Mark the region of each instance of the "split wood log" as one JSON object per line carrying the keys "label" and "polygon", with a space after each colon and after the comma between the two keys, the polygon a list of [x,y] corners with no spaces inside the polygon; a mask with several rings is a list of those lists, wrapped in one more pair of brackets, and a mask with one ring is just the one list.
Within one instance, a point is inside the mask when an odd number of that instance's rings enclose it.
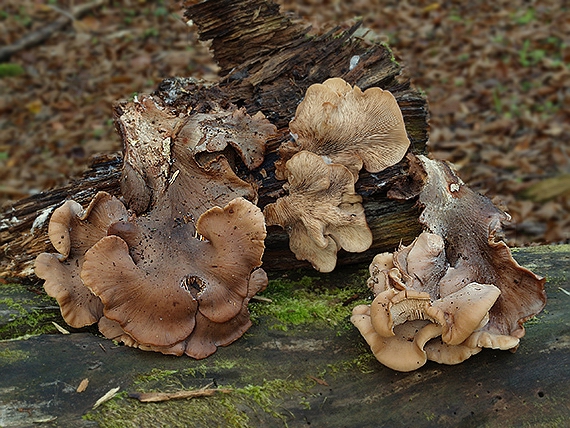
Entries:
{"label": "split wood log", "polygon": [[[221,68],[219,82],[215,85],[203,85],[191,78],[177,77],[165,79],[153,95],[171,108],[181,112],[206,111],[214,105],[225,106],[232,104],[243,107],[251,114],[261,111],[278,129],[278,137],[268,143],[264,163],[252,173],[259,187],[259,203],[261,208],[274,201],[283,183],[274,177],[274,163],[279,157],[277,150],[280,144],[289,139],[288,123],[294,116],[296,108],[310,84],[321,83],[331,77],[340,77],[364,90],[370,87],[380,87],[393,93],[402,111],[411,146],[410,151],[417,154],[425,153],[428,131],[426,99],[400,75],[401,68],[386,45],[363,39],[365,32],[358,23],[346,29],[337,28],[323,35],[314,35],[306,25],[280,13],[278,5],[266,0],[210,0],[196,4],[186,4],[185,17],[197,26],[200,40],[210,40],[214,57]],[[99,190],[119,196],[122,156],[118,155],[96,158],[86,175],[65,187],[41,193],[15,203],[0,215],[0,276],[27,277],[32,275],[33,260],[41,252],[54,251],[47,237],[47,226],[50,213],[66,200],[72,199],[85,206]],[[421,232],[415,201],[392,201],[386,196],[391,183],[407,174],[407,163],[402,162],[379,173],[372,174],[362,171],[355,190],[362,196],[367,220],[375,238],[372,247],[364,253],[338,253],[338,264],[369,262],[376,252],[394,249],[400,242],[408,243]],[[270,271],[310,265],[306,262],[297,260],[289,250],[287,234],[279,227],[271,227],[268,231],[263,267]]]}

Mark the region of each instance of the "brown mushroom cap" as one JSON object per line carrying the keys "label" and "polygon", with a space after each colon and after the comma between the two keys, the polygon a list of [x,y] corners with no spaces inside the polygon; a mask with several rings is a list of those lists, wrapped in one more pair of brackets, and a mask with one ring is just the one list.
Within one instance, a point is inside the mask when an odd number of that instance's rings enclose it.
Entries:
{"label": "brown mushroom cap", "polygon": [[[185,342],[196,329],[214,334],[205,326],[215,323],[211,330],[221,329],[223,339],[213,341],[214,345],[238,338],[249,325],[247,308],[243,309],[252,294],[260,289],[259,274],[253,275],[252,271],[260,265],[264,248],[265,228],[261,210],[243,198],[236,198],[223,208],[213,207],[198,219],[195,230],[191,223],[179,224],[150,214],[136,219],[128,225],[113,229],[119,236],[109,236],[102,239],[87,252],[81,275],[84,282],[103,301],[105,317],[118,322],[122,330],[141,348],[175,353],[188,349]],[[208,355],[216,349],[209,347]],[[203,320],[204,326],[196,325]]]}
{"label": "brown mushroom cap", "polygon": [[157,346],[168,346],[180,341],[190,335],[195,325],[195,314],[198,304],[196,300],[183,284],[185,268],[180,258],[167,259],[159,254],[155,256],[157,265],[153,271],[145,271],[136,265],[129,254],[129,248],[126,242],[118,236],[109,236],[102,239],[87,252],[81,275],[84,282],[103,302],[105,317],[118,322],[124,330],[139,343]]}
{"label": "brown mushroom cap", "polygon": [[[256,195],[252,185],[239,178],[230,166],[227,147],[232,147],[249,169],[254,168],[262,162],[266,140],[275,133],[275,128],[260,114],[250,116],[242,110],[219,111],[207,114],[198,113],[180,117],[159,105],[152,96],[142,95],[132,102],[117,104],[114,110],[116,124],[124,146],[124,167],[121,182],[121,190],[129,208],[139,214],[149,211],[164,202],[164,192],[178,190],[186,198],[170,198],[170,202],[178,201],[178,206],[172,208],[196,219],[210,207],[226,203],[233,198],[241,196],[254,202]],[[233,195],[220,202],[219,195]],[[209,154],[203,158],[198,159],[197,155],[204,152]],[[182,203],[187,198],[188,203]]]}
{"label": "brown mushroom cap", "polygon": [[286,164],[288,180],[287,188],[289,195],[280,198],[274,203],[267,205],[264,210],[267,225],[278,225],[287,230],[290,238],[290,247],[298,259],[309,260],[316,269],[322,272],[331,272],[336,264],[336,254],[339,247],[351,252],[361,252],[369,248],[372,243],[372,234],[366,223],[361,197],[355,193],[353,176],[344,166],[337,164],[328,164],[319,156],[311,152],[303,151],[293,156]]}
{"label": "brown mushroom cap", "polygon": [[48,228],[49,239],[60,254],[41,253],[35,260],[35,272],[38,277],[45,280],[44,287],[48,295],[57,299],[63,318],[72,327],[79,328],[97,322],[102,315],[103,306],[99,298],[93,295],[89,289],[84,286],[80,278],[80,273],[83,263],[85,252],[100,239],[106,236],[109,226],[114,222],[127,220],[128,214],[123,205],[114,197],[104,192],[98,192],[85,211],[77,202],[67,201],[53,212]]}
{"label": "brown mushroom cap", "polygon": [[209,113],[200,113],[190,116],[176,138],[194,154],[205,152],[209,153],[222,152],[229,146],[234,148],[246,166],[250,169],[258,167],[264,159],[266,141],[277,133],[277,128],[266,119],[261,111],[252,116],[247,113],[245,108],[236,108]]}
{"label": "brown mushroom cap", "polygon": [[230,320],[223,323],[217,323],[205,317],[199,311],[197,314],[197,326],[187,341],[185,349],[186,355],[196,359],[204,358],[212,354],[216,350],[218,346],[227,346],[239,338],[252,326],[247,307],[250,299],[257,293],[262,291],[266,288],[268,281],[267,275],[263,269],[260,268],[253,271],[248,282],[248,293],[238,314]]}
{"label": "brown mushroom cap", "polygon": [[490,200],[474,192],[463,183],[447,163],[431,160],[424,156],[418,156],[409,158],[425,171],[424,186],[419,196],[419,201],[425,207],[419,219],[431,231],[443,237],[446,243],[446,252],[451,268],[441,282],[441,286],[450,292],[468,283],[492,284],[500,289],[501,294],[491,309],[489,323],[483,328],[494,335],[505,335],[519,338],[524,336],[524,322],[541,311],[546,303],[545,280],[520,265],[514,260],[508,247],[504,242],[494,240],[503,220],[509,216],[495,207]]}
{"label": "brown mushroom cap", "polygon": [[290,130],[296,142],[285,145],[281,151],[283,163],[294,153],[303,150],[307,150],[327,158],[333,163],[339,163],[346,166],[356,178],[363,164],[368,172],[378,172],[401,161],[410,145],[401,111],[394,97],[390,92],[377,88],[370,88],[363,92],[357,86],[353,88],[341,78],[331,78],[320,84],[311,85],[307,90],[304,98],[297,108],[295,117],[290,123]]}

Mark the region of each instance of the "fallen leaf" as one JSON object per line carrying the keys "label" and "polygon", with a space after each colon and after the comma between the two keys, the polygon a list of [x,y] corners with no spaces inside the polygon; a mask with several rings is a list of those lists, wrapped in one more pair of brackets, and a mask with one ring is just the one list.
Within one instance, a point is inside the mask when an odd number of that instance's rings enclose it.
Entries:
{"label": "fallen leaf", "polygon": [[89,379],[88,378],[84,378],[80,383],[76,391],[78,393],[84,392],[86,389],[89,383]]}

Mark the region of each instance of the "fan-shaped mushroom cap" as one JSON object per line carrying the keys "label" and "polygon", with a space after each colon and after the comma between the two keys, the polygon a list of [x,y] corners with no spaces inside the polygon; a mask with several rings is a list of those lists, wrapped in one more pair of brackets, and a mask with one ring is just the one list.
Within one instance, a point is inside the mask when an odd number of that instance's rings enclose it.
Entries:
{"label": "fan-shaped mushroom cap", "polygon": [[101,316],[103,307],[99,299],[91,293],[89,289],[84,286],[80,278],[80,271],[82,267],[85,252],[100,239],[105,236],[110,225],[114,222],[127,220],[128,214],[121,202],[105,192],[98,192],[86,210],[74,201],[67,201],[53,212],[48,228],[48,233],[50,240],[59,254],[43,253],[36,258],[35,265],[35,272],[38,277],[45,280],[44,287],[48,295],[57,299],[63,318],[72,327],[79,328],[97,322]]}
{"label": "fan-shaped mushroom cap", "polygon": [[267,225],[279,225],[288,231],[291,249],[297,258],[310,261],[316,269],[322,272],[331,272],[336,264],[336,254],[339,248],[352,252],[362,252],[369,248],[372,243],[372,234],[366,223],[361,197],[355,193],[353,176],[345,167],[339,164],[328,165],[320,156],[303,150],[291,158],[286,164],[288,180],[287,188],[289,195],[280,198],[274,203],[267,205],[264,210]]}
{"label": "fan-shaped mushroom cap", "polygon": [[195,314],[198,305],[196,300],[183,285],[184,275],[180,273],[186,267],[180,264],[182,260],[168,259],[156,253],[157,264],[162,262],[171,269],[159,265],[153,272],[145,271],[137,267],[129,254],[129,248],[125,241],[117,236],[109,236],[102,239],[88,251],[81,274],[83,281],[103,302],[105,316],[120,323],[124,331],[140,343],[157,346],[167,346],[180,341],[192,333],[195,323]]}
{"label": "fan-shaped mushroom cap", "polygon": [[379,362],[392,369],[405,372],[414,370],[424,365],[427,360],[427,355],[424,349],[425,344],[431,339],[441,334],[441,327],[435,324],[425,321],[418,320],[406,322],[395,327],[392,336],[388,337],[381,336],[372,325],[370,314],[370,307],[366,305],[359,305],[353,309],[353,314],[350,321],[356,326],[371,348],[373,353]]}
{"label": "fan-shaped mushroom cap", "polygon": [[[263,286],[263,274],[251,272],[260,265],[264,248],[265,228],[261,210],[243,198],[237,198],[222,208],[214,207],[207,211],[198,219],[195,231],[192,223],[182,224],[150,216],[135,219],[129,228],[125,225],[114,230],[119,236],[109,236],[102,239],[87,252],[81,275],[84,282],[103,301],[105,317],[118,323],[127,336],[140,348],[175,354],[192,353],[192,335],[199,335],[212,343],[206,351],[198,351],[196,355],[206,356],[214,352],[218,344],[225,344],[240,337],[250,324],[246,305],[249,298]],[[113,335],[120,336],[115,328]]]}
{"label": "fan-shaped mushroom cap", "polygon": [[390,92],[377,88],[370,88],[362,92],[357,86],[353,88],[341,78],[331,78],[320,84],[311,85],[307,90],[304,98],[297,108],[295,117],[290,123],[290,130],[296,142],[284,145],[281,151],[283,163],[296,152],[306,150],[322,156],[334,163],[345,165],[357,179],[359,172],[363,165],[370,172],[378,172],[399,162],[404,156],[410,145],[401,111],[394,97]]}
{"label": "fan-shaped mushroom cap", "polygon": [[490,311],[490,321],[483,329],[495,335],[505,335],[520,338],[524,335],[524,322],[541,311],[546,303],[545,280],[520,265],[514,260],[508,247],[504,242],[495,240],[495,236],[500,229],[502,221],[510,217],[495,207],[489,199],[472,191],[464,184],[447,163],[431,160],[424,156],[411,156],[410,161],[415,168],[421,170],[423,187],[419,195],[419,202],[425,207],[419,219],[430,231],[439,235],[445,239],[447,258],[451,267],[440,281],[440,288],[450,293],[469,283],[492,284],[499,288],[501,293],[495,304]]}
{"label": "fan-shaped mushroom cap", "polygon": [[[458,345],[464,342],[474,331],[480,327],[483,320],[487,318],[490,310],[500,295],[500,290],[493,285],[487,284],[470,283],[460,290],[434,301],[431,306],[426,310],[428,315],[434,319],[437,319],[439,324],[443,325],[442,339],[446,344],[453,345]],[[445,320],[445,324],[440,323]]]}

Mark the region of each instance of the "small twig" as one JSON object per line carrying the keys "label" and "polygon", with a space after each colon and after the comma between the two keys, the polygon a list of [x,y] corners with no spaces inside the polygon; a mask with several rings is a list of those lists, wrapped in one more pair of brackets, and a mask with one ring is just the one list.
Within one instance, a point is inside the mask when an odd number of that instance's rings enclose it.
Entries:
{"label": "small twig", "polygon": [[[74,7],[68,14],[67,12],[49,24],[33,32],[27,34],[12,44],[4,47],[0,48],[0,62],[7,61],[14,54],[20,51],[37,45],[48,39],[52,34],[61,29],[74,20],[80,18],[92,10],[102,6],[106,0],[95,0],[92,2]],[[64,12],[57,10],[61,13]]]}
{"label": "small twig", "polygon": [[185,399],[205,397],[211,396],[217,393],[230,393],[231,389],[227,389],[209,388],[211,389],[186,390],[171,392],[160,392],[138,393],[130,393],[128,397],[137,399],[141,402],[147,403],[148,402],[158,402],[167,401],[175,399]]}

